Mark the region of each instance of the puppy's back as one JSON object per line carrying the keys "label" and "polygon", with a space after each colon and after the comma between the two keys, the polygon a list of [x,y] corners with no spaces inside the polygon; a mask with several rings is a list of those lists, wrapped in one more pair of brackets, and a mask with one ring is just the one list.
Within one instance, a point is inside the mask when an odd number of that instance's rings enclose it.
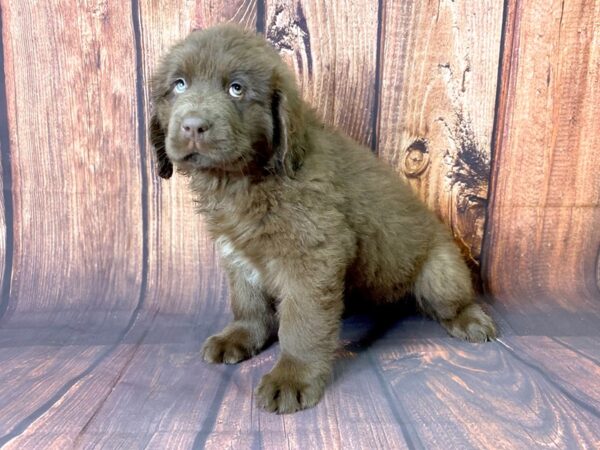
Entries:
{"label": "puppy's back", "polygon": [[329,179],[336,192],[343,200],[340,207],[346,218],[347,224],[354,234],[357,243],[355,261],[349,269],[348,280],[358,289],[379,301],[393,301],[410,289],[420,265],[434,243],[451,239],[450,233],[415,195],[407,184],[386,164],[373,155],[369,149],[358,144],[342,134],[330,129],[323,129],[313,134],[314,143],[313,154],[306,155],[306,171],[314,177]]}

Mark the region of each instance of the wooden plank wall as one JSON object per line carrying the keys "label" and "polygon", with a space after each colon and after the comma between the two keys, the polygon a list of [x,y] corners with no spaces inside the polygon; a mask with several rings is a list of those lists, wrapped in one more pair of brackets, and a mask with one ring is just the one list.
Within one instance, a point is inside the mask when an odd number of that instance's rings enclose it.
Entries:
{"label": "wooden plank wall", "polygon": [[[453,230],[476,271],[481,258],[487,287],[508,311],[544,310],[542,303],[571,311],[593,309],[598,299],[599,195],[598,118],[599,4],[593,0],[537,1],[472,1],[406,2],[356,0],[336,1],[195,0],[164,3],[148,0],[116,3],[86,0],[36,2],[0,0],[2,35],[0,103],[0,136],[3,194],[0,204],[0,257],[3,261],[0,317],[34,321],[40,316],[54,323],[113,320],[116,314],[123,326],[143,311],[204,316],[224,294],[224,281],[200,220],[193,214],[191,198],[181,178],[163,182],[156,177],[145,129],[149,112],[146,84],[159,56],[175,41],[194,28],[203,28],[222,21],[234,21],[264,33],[295,71],[303,93],[328,122],[340,127],[388,161]],[[493,181],[488,211],[489,171]]]}
{"label": "wooden plank wall", "polygon": [[377,150],[380,155],[390,162],[401,176],[419,193],[421,198],[450,225],[470,260],[476,265],[479,261],[485,216],[491,153],[491,142],[495,105],[503,7],[500,1],[487,0],[475,2],[383,2],[381,28],[381,53]]}
{"label": "wooden plank wall", "polygon": [[539,1],[529,2],[511,0],[508,4],[503,55],[495,150],[483,272],[489,289],[499,298],[498,307],[513,318],[512,325],[523,333],[550,328],[560,334],[574,332],[572,325],[577,322],[578,332],[598,330],[600,294],[600,2],[592,0]]}
{"label": "wooden plank wall", "polygon": [[143,222],[141,164],[144,160],[139,151],[136,110],[135,50],[129,4],[69,2],[50,0],[44,3],[2,1],[3,60],[9,139],[3,163],[10,163],[10,186],[4,185],[5,198],[11,195],[12,215],[4,222],[11,225],[11,254],[12,266],[9,289],[8,313],[31,312],[31,318],[40,313],[55,313],[62,320],[75,320],[85,310],[92,311],[133,309],[139,300],[144,254],[142,234]]}

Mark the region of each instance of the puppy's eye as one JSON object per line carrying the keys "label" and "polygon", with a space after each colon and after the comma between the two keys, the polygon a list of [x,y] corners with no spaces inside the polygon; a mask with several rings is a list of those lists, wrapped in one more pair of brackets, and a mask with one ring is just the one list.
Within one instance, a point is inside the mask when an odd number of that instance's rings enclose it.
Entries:
{"label": "puppy's eye", "polygon": [[243,93],[243,88],[241,84],[237,82],[232,82],[229,87],[229,93],[232,97],[237,98],[238,98],[242,97]]}
{"label": "puppy's eye", "polygon": [[185,80],[181,78],[179,79],[177,79],[174,84],[174,92],[178,94],[180,94],[184,92],[187,88],[187,84]]}

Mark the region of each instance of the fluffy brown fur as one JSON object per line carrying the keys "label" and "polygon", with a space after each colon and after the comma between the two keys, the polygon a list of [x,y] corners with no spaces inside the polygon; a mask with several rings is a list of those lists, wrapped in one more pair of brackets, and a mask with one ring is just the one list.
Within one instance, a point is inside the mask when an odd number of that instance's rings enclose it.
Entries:
{"label": "fluffy brown fur", "polygon": [[269,410],[287,414],[316,404],[323,395],[336,349],[345,296],[378,303],[393,302],[412,292],[422,310],[440,322],[451,335],[479,343],[496,336],[493,322],[474,301],[474,295],[469,272],[447,228],[440,223],[384,163],[344,135],[324,125],[300,98],[292,73],[263,38],[230,25],[194,32],[167,52],[150,84],[154,109],[150,130],[157,157],[159,175],[170,178],[174,166],[188,178],[210,232],[219,247],[230,281],[230,297],[234,319],[222,332],[206,340],[203,349],[204,360],[215,363],[236,363],[257,353],[276,332],[281,346],[281,358],[256,388],[260,405]]}

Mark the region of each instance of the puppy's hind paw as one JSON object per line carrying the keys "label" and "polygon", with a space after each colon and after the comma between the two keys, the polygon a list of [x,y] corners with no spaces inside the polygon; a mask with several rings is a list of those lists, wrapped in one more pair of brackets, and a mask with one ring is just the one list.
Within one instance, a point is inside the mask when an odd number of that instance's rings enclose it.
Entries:
{"label": "puppy's hind paw", "polygon": [[495,325],[493,321],[483,310],[478,304],[471,304],[460,311],[458,315],[452,319],[440,321],[444,327],[452,336],[466,340],[470,342],[483,342],[493,340],[497,337],[497,333]]}

